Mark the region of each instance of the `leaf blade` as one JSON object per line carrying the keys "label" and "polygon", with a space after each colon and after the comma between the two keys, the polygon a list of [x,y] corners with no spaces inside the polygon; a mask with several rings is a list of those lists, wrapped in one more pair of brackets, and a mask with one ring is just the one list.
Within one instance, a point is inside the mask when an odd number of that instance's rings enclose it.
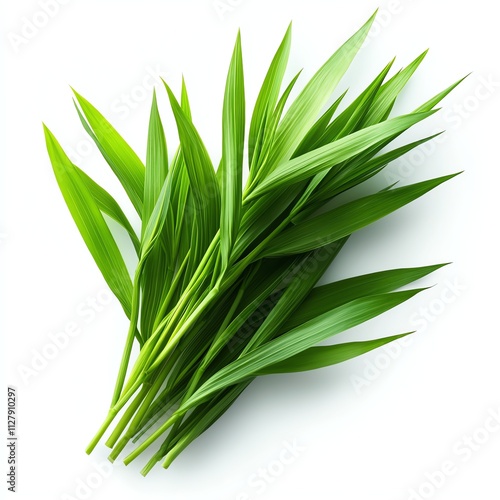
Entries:
{"label": "leaf blade", "polygon": [[227,267],[240,222],[240,217],[242,198],[242,178],[245,125],[245,103],[243,67],[240,32],[238,34],[227,78],[223,108],[222,132],[221,199],[220,233],[222,264],[223,270]]}
{"label": "leaf blade", "polygon": [[322,346],[312,347],[298,354],[278,363],[269,366],[256,373],[257,376],[275,374],[300,372],[313,370],[326,367],[346,361],[383,346],[391,342],[401,339],[411,333],[405,333],[388,337],[364,341],[344,343],[328,346]]}
{"label": "leaf blade", "polygon": [[446,181],[459,174],[451,174],[426,181],[367,196],[353,201],[305,221],[285,231],[275,238],[264,253],[265,257],[274,257],[309,251],[321,244],[326,244],[346,236],[382,218],[414,200]]}
{"label": "leaf blade", "polygon": [[109,165],[119,180],[126,192],[139,215],[141,215],[143,202],[145,167],[137,155],[110,123],[91,103],[73,89],[78,104],[82,110],[83,115],[75,104],[80,118],[84,127],[94,141]]}
{"label": "leaf blade", "polygon": [[71,214],[89,250],[108,285],[120,302],[126,314],[130,317],[131,309],[132,283],[122,256],[110,231],[97,205],[71,162],[50,130],[44,124],[44,130],[48,152],[58,184]]}

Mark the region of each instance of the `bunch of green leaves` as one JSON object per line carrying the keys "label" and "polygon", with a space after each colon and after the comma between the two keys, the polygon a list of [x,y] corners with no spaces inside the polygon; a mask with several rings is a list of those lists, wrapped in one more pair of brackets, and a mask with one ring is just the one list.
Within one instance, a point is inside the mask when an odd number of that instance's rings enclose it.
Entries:
{"label": "bunch of green leaves", "polygon": [[[46,142],[56,179],[73,218],[96,263],[130,321],[109,413],[87,449],[90,453],[119,413],[120,418],[106,441],[114,461],[130,442],[141,442],[124,458],[127,464],[153,444],[161,440],[143,471],[144,475],[160,460],[166,468],[186,446],[215,422],[255,378],[271,374],[311,370],[348,360],[406,335],[394,335],[378,339],[321,346],[316,344],[381,314],[414,296],[422,289],[397,290],[438,269],[440,265],[388,270],[316,286],[350,235],[416,199],[454,176],[448,175],[401,187],[391,187],[332,206],[329,202],[379,173],[386,165],[434,136],[391,149],[389,145],[409,128],[435,113],[437,105],[459,82],[452,85],[411,112],[391,117],[393,105],[426,53],[389,78],[392,60],[359,95],[340,112],[346,91],[329,105],[340,81],[367,36],[375,16],[371,17],[316,73],[290,104],[289,97],[300,75],[283,85],[291,43],[290,27],[270,64],[252,113],[248,133],[245,129],[246,110],[241,42],[238,34],[227,77],[222,114],[222,156],[216,170],[193,120],[184,80],[179,100],[165,82],[165,86],[181,144],[169,153],[156,98],[153,94],[147,141],[147,153],[144,163],[109,122],[91,103],[75,91],[75,104],[81,123],[122,185],[140,220],[140,231],[136,231],[114,198],[70,160],[51,132],[45,127]],[[137,263],[133,277],[128,274],[123,252],[109,227],[110,218],[124,228],[135,250]],[[135,360],[130,359],[134,343],[141,348]],[[243,169],[248,169],[247,181],[243,189]]]}

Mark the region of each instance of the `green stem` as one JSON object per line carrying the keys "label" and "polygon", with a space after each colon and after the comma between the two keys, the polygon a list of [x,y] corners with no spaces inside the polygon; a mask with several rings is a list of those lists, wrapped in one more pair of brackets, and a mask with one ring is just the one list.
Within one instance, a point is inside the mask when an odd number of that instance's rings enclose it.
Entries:
{"label": "green stem", "polygon": [[132,310],[131,312],[129,329],[116,382],[111,405],[112,408],[120,397],[123,387],[132,349],[136,331],[139,312],[140,286],[140,278],[142,270],[142,265],[140,261],[135,272],[132,300]]}
{"label": "green stem", "polygon": [[186,266],[189,259],[190,251],[189,249],[181,265],[178,270],[176,275],[164,300],[158,312],[153,325],[153,331],[155,331],[163,318],[166,312],[172,298],[182,277],[182,274]]}
{"label": "green stem", "polygon": [[149,408],[151,403],[161,387],[172,366],[173,362],[168,361],[157,376],[154,382],[149,381],[145,383],[144,387],[147,388],[147,394],[141,398],[141,405],[137,412],[134,411],[133,418],[125,434],[116,445],[116,442],[122,433],[130,418],[125,421],[120,421],[106,444],[113,448],[113,449],[109,457],[113,462],[136,432],[146,412]]}
{"label": "green stem", "polygon": [[126,403],[133,395],[142,383],[142,380],[138,380],[130,390],[124,393],[113,407],[109,411],[107,416],[105,420],[89,444],[86,450],[86,454],[90,454],[93,450],[102,437],[105,432],[116,416]]}
{"label": "green stem", "polygon": [[125,412],[112,433],[106,442],[106,446],[113,448],[116,442],[120,436],[126,426],[139,407],[149,391],[149,386],[152,384],[144,384],[140,392],[136,396]]}
{"label": "green stem", "polygon": [[170,427],[179,419],[182,417],[187,410],[180,412],[176,412],[161,426],[148,438],[140,445],[127,456],[124,460],[125,465],[127,465],[136,458],[157,439]]}

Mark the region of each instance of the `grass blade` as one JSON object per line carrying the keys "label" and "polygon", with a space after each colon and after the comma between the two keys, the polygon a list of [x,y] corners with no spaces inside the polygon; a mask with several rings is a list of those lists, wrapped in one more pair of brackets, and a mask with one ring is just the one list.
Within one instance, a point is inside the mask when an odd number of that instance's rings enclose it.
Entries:
{"label": "grass blade", "polygon": [[145,167],[136,154],[114,128],[94,106],[82,96],[73,89],[77,101],[83,112],[83,116],[75,102],[75,105],[82,123],[84,127],[96,144],[105,159],[119,180],[128,195],[138,214],[141,215],[142,211],[144,186]]}
{"label": "grass blade", "polygon": [[237,38],[227,78],[223,109],[222,138],[221,207],[220,234],[222,265],[222,269],[226,268],[229,261],[231,252],[239,226],[242,195],[242,178],[245,125],[245,102],[243,68],[240,33]]}
{"label": "grass blade", "polygon": [[80,176],[86,188],[92,196],[95,202],[101,211],[113,219],[125,229],[129,235],[137,254],[139,254],[140,246],[140,242],[137,235],[123,211],[114,198],[109,193],[78,167],[75,164],[74,167]]}
{"label": "grass blade", "polygon": [[123,258],[113,237],[96,203],[72,163],[48,128],[44,124],[44,130],[48,152],[58,184],[71,214],[89,250],[109,287],[121,303],[126,314],[130,317],[131,311],[132,283]]}
{"label": "grass blade", "polygon": [[266,163],[262,178],[274,169],[278,164],[290,158],[316,120],[323,107],[335,89],[362,45],[368,33],[375,18],[376,12],[351,38],[344,43],[316,73],[289,108],[279,127],[272,157]]}
{"label": "grass blade", "polygon": [[431,115],[434,111],[408,114],[365,128],[324,146],[298,157],[283,163],[262,182],[248,197],[247,202],[279,186],[285,186],[305,180],[324,170],[353,157],[374,145],[406,130],[415,124]]}
{"label": "grass blade", "polygon": [[346,204],[300,223],[278,235],[269,246],[264,255],[268,257],[301,253],[312,250],[320,244],[336,241],[370,224],[391,213],[421,196],[441,184],[459,174],[453,174],[364,197]]}
{"label": "grass blade", "polygon": [[251,167],[250,176],[251,180],[255,176],[254,163],[257,164],[254,158],[259,156],[261,145],[259,138],[264,136],[264,128],[268,117],[272,114],[277,102],[281,86],[288,61],[291,43],[291,24],[290,24],[280,45],[272,61],[263,83],[255,104],[250,126],[248,150],[249,150],[249,164]]}
{"label": "grass blade", "polygon": [[265,375],[285,373],[290,373],[313,370],[329,366],[340,363],[361,355],[404,337],[411,333],[406,333],[388,337],[365,341],[345,343],[329,346],[319,346],[310,348],[298,354],[278,363],[269,366],[259,371],[256,375]]}

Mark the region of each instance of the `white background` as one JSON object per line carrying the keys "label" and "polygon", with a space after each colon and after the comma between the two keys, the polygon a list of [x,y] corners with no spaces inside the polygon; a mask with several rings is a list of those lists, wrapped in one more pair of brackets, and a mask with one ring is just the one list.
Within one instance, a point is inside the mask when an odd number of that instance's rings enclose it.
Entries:
{"label": "white background", "polygon": [[[490,415],[500,412],[498,342],[498,129],[500,77],[496,4],[486,0],[472,2],[401,0],[375,2],[263,0],[120,1],[74,0],[65,2],[44,26],[21,38],[29,20],[43,21],[40,2],[24,0],[6,5],[1,19],[4,60],[3,93],[1,252],[3,296],[1,312],[7,383],[17,386],[19,405],[19,469],[17,498],[24,500],[87,499],[311,499],[375,500],[500,498],[500,424],[483,431]],[[371,338],[420,328],[410,345],[395,347],[391,357],[383,349],[339,366],[311,373],[264,378],[253,384],[227,414],[183,453],[168,471],[157,467],[145,480],[139,473],[142,459],[126,468],[119,462],[98,477],[93,464],[104,462],[108,450],[101,444],[90,458],[83,451],[106,413],[127,325],[118,303],[108,300],[105,285],[71,219],[58,190],[45,150],[41,124],[44,120],[79,164],[123,201],[123,195],[94,147],[90,148],[72,105],[69,84],[97,105],[144,159],[150,97],[148,74],[161,75],[178,90],[182,72],[187,80],[195,121],[214,159],[220,155],[220,117],[224,80],[237,29],[242,29],[248,104],[252,105],[270,60],[290,20],[294,20],[293,46],[288,78],[303,66],[302,84],[379,6],[382,10],[369,39],[336,94],[348,87],[354,97],[395,54],[398,69],[429,47],[428,56],[398,102],[397,111],[409,111],[469,71],[474,73],[443,103],[443,110],[405,136],[405,140],[448,129],[439,143],[389,167],[379,183],[398,180],[403,184],[464,169],[466,173],[353,237],[328,275],[328,280],[387,268],[454,261],[420,284],[436,286],[389,313],[341,338]],[[19,373],[52,343],[51,336],[63,330],[74,323],[79,334],[28,378]],[[158,86],[171,152],[177,140],[163,90]],[[286,442],[297,447],[297,457],[283,453]],[[453,475],[435,474],[447,461]],[[87,491],[80,484],[90,481],[92,488]]]}

